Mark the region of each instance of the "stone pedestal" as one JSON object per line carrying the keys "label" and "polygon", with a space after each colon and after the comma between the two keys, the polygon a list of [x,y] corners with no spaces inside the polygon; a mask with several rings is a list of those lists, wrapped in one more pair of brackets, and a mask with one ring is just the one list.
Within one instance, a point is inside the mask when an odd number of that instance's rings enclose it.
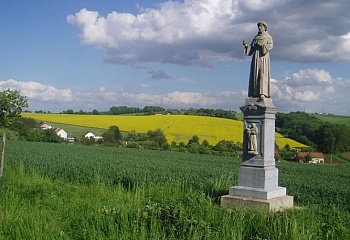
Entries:
{"label": "stone pedestal", "polygon": [[261,99],[259,98],[247,98],[245,104],[241,109],[244,115],[243,161],[238,173],[238,185],[234,186],[229,189],[229,195],[221,196],[221,205],[226,207],[233,206],[243,206],[255,208],[266,208],[270,210],[281,210],[293,207],[293,197],[286,195],[286,188],[278,186],[278,170],[275,166],[275,161],[274,157],[275,151],[275,116],[277,109],[273,104],[270,98]]}

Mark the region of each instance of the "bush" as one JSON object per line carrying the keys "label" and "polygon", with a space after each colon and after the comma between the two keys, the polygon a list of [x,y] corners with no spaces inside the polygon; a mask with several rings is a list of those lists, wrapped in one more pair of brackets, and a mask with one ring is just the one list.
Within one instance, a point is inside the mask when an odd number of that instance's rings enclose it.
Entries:
{"label": "bush", "polygon": [[132,148],[139,149],[141,147],[140,144],[139,144],[136,142],[127,142],[129,143],[125,146],[128,148]]}

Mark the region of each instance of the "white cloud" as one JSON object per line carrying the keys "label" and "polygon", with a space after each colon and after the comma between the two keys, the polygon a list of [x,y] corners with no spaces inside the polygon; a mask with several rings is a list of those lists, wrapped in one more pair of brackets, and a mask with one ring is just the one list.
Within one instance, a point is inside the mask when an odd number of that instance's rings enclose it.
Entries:
{"label": "white cloud", "polygon": [[68,23],[73,24],[78,28],[82,42],[86,44],[90,44],[104,49],[106,56],[106,61],[124,64],[142,65],[156,63],[172,63],[182,65],[191,65],[210,66],[216,61],[230,59],[231,46],[233,27],[230,22],[237,16],[234,7],[234,2],[230,1],[212,1],[206,0],[198,1],[188,0],[183,3],[179,3],[170,1],[159,4],[159,9],[146,9],[138,15],[134,15],[127,13],[112,12],[105,17],[101,16],[96,12],[83,9],[74,15],[69,15],[67,18]]}
{"label": "white cloud", "polygon": [[318,99],[320,95],[320,93],[319,92],[315,92],[310,90],[306,90],[306,91],[299,92],[301,91],[295,91],[294,96],[293,96],[295,100],[302,101],[306,101],[304,102],[310,101],[314,101]]}
{"label": "white cloud", "polygon": [[317,84],[332,84],[332,78],[329,72],[326,71],[322,69],[321,70],[317,69],[308,69],[306,70],[300,70],[299,72],[295,73],[294,73],[289,77],[286,80],[288,84],[288,85],[295,86],[313,86]]}
{"label": "white cloud", "polygon": [[131,93],[123,93],[122,95],[127,101],[139,104],[169,106],[187,107],[200,106],[212,106],[218,104],[219,100],[215,96],[211,96],[207,94],[204,94],[196,92],[181,92],[175,91],[177,92],[173,92],[167,93],[163,95],[151,94],[139,93],[141,94]]}
{"label": "white cloud", "polygon": [[34,100],[54,102],[63,103],[70,102],[74,100],[71,89],[58,89],[52,86],[42,84],[37,82],[30,81],[24,82],[11,79],[4,81],[0,81],[0,90],[4,90],[8,89],[20,91],[20,95],[27,96],[29,100]]}
{"label": "white cloud", "polygon": [[257,31],[256,22],[260,20],[266,20],[269,26],[269,30],[274,39],[275,44],[272,57],[276,60],[303,62],[317,61],[327,62],[350,61],[350,22],[346,19],[350,19],[350,2],[346,0],[336,0],[331,3],[319,1],[310,1],[298,0],[294,1],[280,0],[267,1],[257,0],[184,0],[183,3],[172,1],[160,3],[157,8],[142,9],[139,14],[124,13],[113,11],[106,16],[101,16],[98,12],[82,9],[74,15],[67,16],[67,22],[76,26],[80,34],[81,41],[85,44],[96,46],[104,51],[106,61],[119,64],[148,65],[156,63],[169,63],[183,65],[192,65],[210,67],[218,61],[226,61],[243,57],[241,40],[253,37]]}
{"label": "white cloud", "polygon": [[272,97],[275,104],[280,107],[279,111],[293,111],[302,110],[302,106],[308,105],[308,112],[322,112],[324,107],[327,106],[327,112],[339,114],[350,114],[350,109],[346,103],[347,98],[350,85],[350,80],[342,79],[334,79],[330,74],[330,73],[322,69],[305,69],[287,76],[284,80],[278,81],[272,81]]}
{"label": "white cloud", "polygon": [[[28,96],[30,110],[41,110],[55,112],[60,112],[69,109],[89,111],[96,109],[103,112],[113,106],[130,106],[143,107],[147,105],[158,105],[167,108],[219,108],[235,110],[239,112],[239,107],[243,105],[247,96],[247,91],[234,92],[230,91],[218,92],[209,92],[203,93],[191,91],[172,91],[161,94],[157,93],[149,94],[141,92],[132,92],[121,89],[117,91],[107,90],[107,87],[102,86],[95,90],[73,92],[71,89],[58,89],[52,86],[46,85],[36,82],[24,82],[11,79],[6,81],[0,81],[0,90],[4,90],[8,88],[20,91],[22,95]],[[350,115],[350,110],[345,99],[347,99],[350,85],[350,80],[344,79],[333,79],[324,69],[306,69],[298,72],[298,81],[301,76],[313,76],[317,79],[316,84],[307,86],[303,84],[298,85],[289,81],[295,73],[290,74],[283,80],[278,81],[272,78],[272,98],[275,105],[279,111],[292,111],[303,110],[306,105],[309,112],[322,112],[323,108],[332,113],[343,114]],[[317,84],[317,82],[327,82],[327,85],[321,84]],[[140,88],[148,86],[145,85]]]}
{"label": "white cloud", "polygon": [[[97,109],[101,111],[107,110],[111,107],[121,105],[142,107],[148,105],[157,105],[169,108],[188,108],[190,107],[221,108],[225,106],[230,109],[234,106],[238,109],[239,105],[243,103],[243,94],[231,92],[213,93],[185,92],[176,91],[163,94],[152,94],[128,92],[121,90],[118,92],[109,91],[103,85],[96,90],[82,91],[73,92],[69,89],[58,89],[52,86],[46,85],[36,82],[31,81],[25,82],[11,79],[4,81],[0,81],[0,90],[5,90],[9,88],[13,90],[19,90],[22,96],[27,96],[29,103],[29,109],[33,111],[40,110],[55,112],[60,112],[69,109],[89,111],[93,109]],[[235,101],[238,97],[240,100],[235,106]],[[146,84],[140,87],[148,87]]]}

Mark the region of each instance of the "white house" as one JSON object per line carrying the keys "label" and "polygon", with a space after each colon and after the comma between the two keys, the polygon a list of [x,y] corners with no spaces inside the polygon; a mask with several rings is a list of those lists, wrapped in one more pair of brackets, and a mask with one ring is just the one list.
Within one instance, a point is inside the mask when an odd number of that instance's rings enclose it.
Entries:
{"label": "white house", "polygon": [[40,127],[40,128],[44,130],[50,129],[54,128],[53,127],[45,122],[44,122],[38,126]]}
{"label": "white house", "polygon": [[102,140],[103,140],[103,137],[102,136],[98,136],[93,133],[89,131],[87,132],[83,135],[83,137],[88,138],[94,138],[95,141]]}
{"label": "white house", "polygon": [[90,137],[95,138],[96,137],[95,134],[89,131],[87,132],[82,136],[86,138],[92,138]]}
{"label": "white house", "polygon": [[306,158],[308,154],[311,156],[311,161],[308,162],[311,163],[324,163],[324,157],[323,153],[319,152],[298,152],[297,154],[297,158],[298,156],[299,160],[302,160]]}
{"label": "white house", "polygon": [[57,128],[54,130],[57,135],[61,138],[65,140],[67,139],[68,135],[66,131],[62,129],[58,128]]}
{"label": "white house", "polygon": [[103,138],[102,136],[96,136],[94,137],[95,141],[101,140],[102,142]]}

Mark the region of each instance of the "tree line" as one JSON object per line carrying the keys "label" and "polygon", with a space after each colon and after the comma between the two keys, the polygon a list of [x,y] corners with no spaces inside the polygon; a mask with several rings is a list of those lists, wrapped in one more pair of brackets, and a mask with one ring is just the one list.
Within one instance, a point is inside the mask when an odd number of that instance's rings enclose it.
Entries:
{"label": "tree line", "polygon": [[350,127],[344,124],[333,124],[322,120],[310,114],[303,112],[293,112],[289,113],[276,113],[276,125],[277,131],[287,137],[307,145],[313,149],[327,154],[336,154],[345,152],[350,151]]}
{"label": "tree line", "polygon": [[[146,106],[142,108],[135,107],[121,106],[113,106],[107,111],[99,111],[95,109],[90,112],[82,111],[84,110],[74,111],[72,108],[62,112],[64,114],[78,114],[85,115],[83,114],[102,115],[117,115],[130,114],[143,115],[166,114],[191,115],[204,116],[223,118],[237,120],[235,113],[237,112],[231,110],[217,109],[201,108],[197,109],[193,108],[185,109],[166,109],[162,107],[158,106]],[[41,110],[35,112],[39,113],[46,113]]]}

